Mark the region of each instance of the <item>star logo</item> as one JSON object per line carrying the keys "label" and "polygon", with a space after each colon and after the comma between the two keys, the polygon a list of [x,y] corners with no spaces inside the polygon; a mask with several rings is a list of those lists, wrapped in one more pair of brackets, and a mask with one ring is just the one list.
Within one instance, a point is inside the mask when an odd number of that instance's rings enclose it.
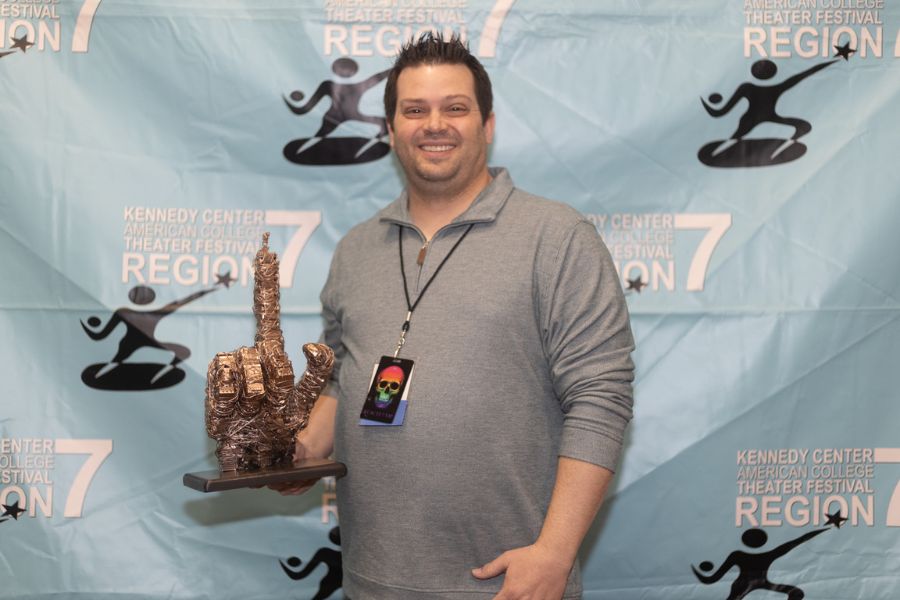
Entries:
{"label": "star logo", "polygon": [[641,293],[642,288],[646,287],[647,285],[640,277],[633,279],[627,279],[627,284],[626,291],[631,290]]}
{"label": "star logo", "polygon": [[220,284],[224,286],[229,289],[231,284],[237,281],[237,279],[231,277],[230,271],[228,271],[223,274],[216,274],[216,285]]}
{"label": "star logo", "polygon": [[23,35],[22,37],[18,38],[14,37],[10,38],[13,42],[11,48],[17,48],[26,53],[28,48],[34,45],[34,43],[27,40],[27,35]]}
{"label": "star logo", "polygon": [[3,504],[4,512],[2,516],[5,517],[9,516],[16,520],[18,519],[19,515],[26,511],[19,507],[19,503],[18,499],[14,505],[9,505]]}
{"label": "star logo", "polygon": [[847,518],[841,516],[841,511],[836,511],[835,513],[831,514],[826,513],[827,518],[826,525],[835,525],[836,528],[840,529],[842,523],[848,520]]}
{"label": "star logo", "polygon": [[833,56],[835,57],[839,56],[848,62],[850,54],[855,53],[857,49],[851,49],[849,44],[851,43],[847,42],[841,46],[833,45],[837,52]]}

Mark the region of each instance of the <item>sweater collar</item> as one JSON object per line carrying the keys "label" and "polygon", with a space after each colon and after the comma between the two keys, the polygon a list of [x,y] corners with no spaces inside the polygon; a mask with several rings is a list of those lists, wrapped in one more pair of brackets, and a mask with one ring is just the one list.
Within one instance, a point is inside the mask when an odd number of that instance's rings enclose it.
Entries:
{"label": "sweater collar", "polygon": [[[494,221],[510,195],[514,189],[514,185],[506,168],[499,168],[491,167],[489,171],[493,180],[483,189],[468,208],[451,222],[450,226]],[[403,225],[412,226],[408,209],[408,193],[405,188],[400,196],[378,213],[379,221]]]}

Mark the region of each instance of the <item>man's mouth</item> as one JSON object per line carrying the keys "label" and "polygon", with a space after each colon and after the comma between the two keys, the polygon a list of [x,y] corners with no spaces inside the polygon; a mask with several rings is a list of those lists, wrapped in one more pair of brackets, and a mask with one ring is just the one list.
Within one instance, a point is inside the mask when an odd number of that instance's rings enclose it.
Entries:
{"label": "man's mouth", "polygon": [[420,145],[419,147],[423,150],[427,152],[446,152],[451,150],[455,148],[455,145],[447,144],[431,144],[427,145]]}

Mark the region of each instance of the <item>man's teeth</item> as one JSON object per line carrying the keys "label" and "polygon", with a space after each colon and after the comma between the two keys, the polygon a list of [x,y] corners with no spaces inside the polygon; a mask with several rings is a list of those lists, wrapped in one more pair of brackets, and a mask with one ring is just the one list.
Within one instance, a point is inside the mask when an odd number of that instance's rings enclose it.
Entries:
{"label": "man's teeth", "polygon": [[423,145],[422,148],[423,150],[431,152],[438,152],[447,151],[455,147],[451,145]]}

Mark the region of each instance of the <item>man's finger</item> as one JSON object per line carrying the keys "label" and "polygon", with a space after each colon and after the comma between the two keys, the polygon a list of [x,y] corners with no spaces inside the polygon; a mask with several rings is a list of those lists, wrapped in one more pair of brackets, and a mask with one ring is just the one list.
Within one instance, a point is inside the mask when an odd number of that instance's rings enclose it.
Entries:
{"label": "man's finger", "polygon": [[268,485],[269,488],[284,495],[290,495],[299,494],[308,490],[315,484],[317,480],[304,480],[304,481],[285,483],[272,484]]}
{"label": "man's finger", "polygon": [[489,579],[497,576],[505,572],[508,566],[509,560],[506,552],[494,560],[481,567],[473,569],[472,572],[473,576],[479,579]]}
{"label": "man's finger", "polygon": [[302,493],[308,490],[312,486],[291,486],[283,488],[277,490],[280,494],[285,495],[297,495]]}

